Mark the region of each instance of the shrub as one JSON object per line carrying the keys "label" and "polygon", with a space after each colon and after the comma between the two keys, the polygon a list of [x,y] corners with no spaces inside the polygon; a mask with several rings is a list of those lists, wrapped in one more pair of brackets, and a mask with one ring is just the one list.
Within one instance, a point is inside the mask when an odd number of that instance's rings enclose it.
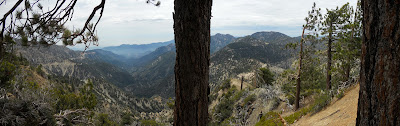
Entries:
{"label": "shrub", "polygon": [[1,83],[0,87],[7,86],[2,84],[8,84],[8,80],[9,82],[15,75],[16,66],[12,63],[7,61],[4,61],[0,62],[0,85]]}
{"label": "shrub", "polygon": [[140,120],[141,125],[144,126],[160,126],[161,124],[156,122],[155,120]]}
{"label": "shrub", "polygon": [[291,115],[284,117],[285,121],[290,124],[294,123],[295,121],[296,120],[300,118],[310,112],[312,107],[306,107],[304,108],[303,108],[299,110]]}
{"label": "shrub", "polygon": [[327,94],[322,94],[318,97],[316,98],[312,107],[313,107],[312,110],[313,108],[313,113],[316,113],[323,109],[326,105],[328,105],[331,99],[330,95],[326,93]]}
{"label": "shrub", "polygon": [[94,108],[97,104],[97,100],[96,96],[93,92],[93,84],[90,80],[87,84],[85,84],[83,88],[81,88],[79,93],[73,92],[75,91],[69,92],[68,90],[64,90],[62,87],[52,90],[53,94],[54,95],[52,95],[55,100],[54,104],[53,102],[54,109],[55,107],[57,111],[69,109],[77,109],[86,108],[90,110]]}
{"label": "shrub", "polygon": [[35,71],[37,72],[37,74],[43,77],[45,77],[46,74],[45,73],[42,69],[42,65],[40,65],[42,64],[38,65]]}
{"label": "shrub", "polygon": [[174,109],[175,100],[170,97],[167,102],[166,105],[167,103],[168,108],[173,109]]}
{"label": "shrub", "polygon": [[248,96],[244,99],[243,106],[249,104],[250,104],[256,100],[256,98],[255,94],[252,94]]}
{"label": "shrub", "polygon": [[210,105],[212,101],[216,100],[217,97],[217,93],[212,93],[214,94],[210,94],[208,97],[209,99],[209,103]]}
{"label": "shrub", "polygon": [[238,100],[245,94],[245,90],[242,90],[238,92],[234,95],[233,100],[233,101],[237,101]]}
{"label": "shrub", "polygon": [[264,83],[268,85],[272,85],[272,82],[275,81],[274,76],[274,74],[268,69],[270,68],[260,68],[260,70],[259,68],[260,72],[259,74],[261,78],[260,77],[260,82]]}
{"label": "shrub", "polygon": [[292,95],[287,95],[289,94],[286,95],[289,102],[289,104],[292,104],[290,105],[294,104],[295,100],[295,97]]}
{"label": "shrub", "polygon": [[224,90],[230,88],[231,87],[230,83],[231,85],[230,81],[231,83],[231,79],[227,79],[221,84],[220,89],[220,90]]}
{"label": "shrub", "polygon": [[216,108],[215,112],[220,114],[220,116],[218,116],[217,115],[216,120],[218,120],[218,122],[221,122],[227,118],[229,118],[231,115],[233,111],[233,107],[234,101],[228,98],[223,98],[220,103],[216,106]]}
{"label": "shrub", "polygon": [[344,95],[344,91],[343,90],[339,90],[341,91],[335,96],[339,99],[341,99]]}
{"label": "shrub", "polygon": [[96,126],[116,126],[116,123],[109,119],[109,118],[108,114],[100,113],[99,115],[98,113],[97,119]]}
{"label": "shrub", "polygon": [[279,117],[279,114],[275,112],[269,111],[271,112],[266,113],[265,115],[261,117],[260,121],[256,123],[256,126],[283,126],[283,124]]}
{"label": "shrub", "polygon": [[132,114],[127,112],[124,112],[122,116],[121,125],[130,125],[132,122],[132,117],[131,119]]}

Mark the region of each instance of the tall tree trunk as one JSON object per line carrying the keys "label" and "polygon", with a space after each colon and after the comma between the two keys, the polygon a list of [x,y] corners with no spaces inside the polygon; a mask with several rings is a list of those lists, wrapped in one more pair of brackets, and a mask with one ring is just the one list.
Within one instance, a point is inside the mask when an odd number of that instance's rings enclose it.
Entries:
{"label": "tall tree trunk", "polygon": [[361,62],[360,81],[360,88],[358,106],[356,125],[366,126],[367,125],[400,125],[400,47],[400,0],[390,1],[364,0],[362,1],[363,15],[363,38]]}
{"label": "tall tree trunk", "polygon": [[207,125],[208,119],[208,96],[207,94],[209,78],[210,44],[210,24],[212,0],[175,0],[174,5],[175,13],[173,14],[174,22],[174,29],[176,49],[175,80],[175,92],[176,98],[174,116],[174,125],[179,126],[193,126],[198,125],[203,126]]}
{"label": "tall tree trunk", "polygon": [[4,49],[3,44],[3,35],[1,35],[0,38],[0,61],[3,57],[3,47]]}
{"label": "tall tree trunk", "polygon": [[329,31],[328,49],[327,52],[328,57],[327,62],[327,76],[326,89],[329,90],[331,89],[331,67],[332,53],[331,55],[332,51],[331,49],[332,49],[331,45],[332,47],[332,40],[333,42],[332,35],[332,22],[330,22],[329,27],[330,30]]}
{"label": "tall tree trunk", "polygon": [[243,85],[244,77],[242,75],[241,80],[241,88],[240,88],[242,91]]}
{"label": "tall tree trunk", "polygon": [[301,80],[301,71],[302,67],[303,53],[303,46],[304,38],[304,34],[306,27],[305,25],[303,28],[300,44],[299,60],[299,66],[297,78],[296,83],[296,92],[295,105],[295,109],[296,111],[299,107],[300,96]]}

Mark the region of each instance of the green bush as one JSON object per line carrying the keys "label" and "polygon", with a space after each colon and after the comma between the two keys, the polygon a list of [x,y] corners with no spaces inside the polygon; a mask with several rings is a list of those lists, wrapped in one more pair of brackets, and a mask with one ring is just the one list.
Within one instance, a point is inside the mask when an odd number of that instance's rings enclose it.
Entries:
{"label": "green bush", "polygon": [[310,112],[314,112],[312,113],[314,114],[318,112],[324,108],[325,106],[329,104],[331,98],[330,97],[328,94],[320,94],[315,100],[313,104],[308,107],[303,108],[294,113],[293,114],[283,118],[287,121],[287,123],[291,124],[295,122],[294,121],[300,118]]}
{"label": "green bush", "polygon": [[57,111],[69,109],[77,109],[86,108],[90,110],[94,108],[97,104],[97,100],[96,96],[93,92],[93,84],[90,80],[88,83],[84,85],[84,87],[80,89],[79,93],[77,93],[74,91],[70,92],[67,90],[65,90],[61,87],[52,90],[53,94],[54,95],[52,95],[55,100],[53,103],[53,107],[56,108]]}
{"label": "green bush", "polygon": [[173,109],[174,109],[175,101],[175,100],[170,97],[167,102],[166,105],[167,103],[168,108]]}
{"label": "green bush", "polygon": [[100,113],[99,113],[96,119],[97,119],[96,123],[94,124],[97,126],[115,126],[117,125],[114,121],[110,120],[108,114]]}
{"label": "green bush", "polygon": [[272,85],[272,82],[275,81],[274,76],[274,74],[268,69],[270,68],[261,68],[259,69],[260,71],[259,75],[261,78],[260,77],[260,82],[261,82],[268,85]]}
{"label": "green bush", "polygon": [[1,83],[0,87],[7,86],[5,85],[9,84],[9,81],[14,77],[16,72],[15,72],[17,67],[12,63],[7,61],[3,61],[1,62],[0,63],[0,85]]}
{"label": "green bush", "polygon": [[144,126],[160,126],[161,124],[156,122],[155,120],[140,120],[141,125]]}
{"label": "green bush", "polygon": [[233,98],[233,101],[237,101],[238,100],[245,94],[245,90],[242,90],[236,93],[235,94]]}
{"label": "green bush", "polygon": [[292,104],[290,105],[294,104],[295,101],[295,97],[293,95],[289,95],[287,94],[286,96],[289,102],[289,104]]}
{"label": "green bush", "polygon": [[219,96],[218,95],[217,93],[212,93],[214,94],[211,94],[207,97],[209,97],[209,103],[210,105],[212,101],[217,100],[215,99]]}
{"label": "green bush", "polygon": [[132,117],[131,119],[132,114],[127,112],[124,112],[122,116],[121,125],[128,125],[132,124]]}
{"label": "green bush", "polygon": [[222,94],[222,97],[230,98],[232,96],[237,92],[237,90],[235,86],[232,86],[226,93]]}
{"label": "green bush", "polygon": [[283,126],[283,122],[280,120],[279,115],[278,113],[270,111],[271,112],[266,113],[265,115],[261,117],[260,121],[256,123],[256,126]]}
{"label": "green bush", "polygon": [[252,94],[248,96],[244,99],[243,106],[249,104],[250,104],[256,100],[256,95],[254,94]]}
{"label": "green bush", "polygon": [[215,111],[216,113],[220,113],[220,116],[217,116],[216,119],[218,122],[221,122],[230,117],[233,111],[233,107],[234,101],[228,98],[223,98],[221,101],[216,107]]}
{"label": "green bush", "polygon": [[38,65],[35,71],[37,72],[37,74],[43,77],[45,77],[46,74],[45,73],[42,69],[42,65],[40,65],[42,64]]}
{"label": "green bush", "polygon": [[291,115],[284,117],[285,121],[290,124],[294,123],[294,121],[300,118],[310,112],[312,107],[307,107],[303,108],[299,110]]}
{"label": "green bush", "polygon": [[316,113],[323,109],[326,105],[328,105],[331,99],[330,95],[327,92],[326,94],[322,94],[315,99],[313,106],[313,113]]}
{"label": "green bush", "polygon": [[220,89],[220,90],[224,90],[230,88],[231,86],[231,79],[227,79],[221,84]]}
{"label": "green bush", "polygon": [[340,98],[344,97],[344,91],[342,90],[335,96],[339,99],[342,99]]}

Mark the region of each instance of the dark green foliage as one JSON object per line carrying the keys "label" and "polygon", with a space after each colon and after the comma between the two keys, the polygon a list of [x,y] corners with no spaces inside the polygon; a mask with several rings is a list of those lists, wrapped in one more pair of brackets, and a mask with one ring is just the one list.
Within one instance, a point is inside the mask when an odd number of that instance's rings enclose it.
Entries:
{"label": "dark green foliage", "polygon": [[23,65],[24,66],[28,65],[28,63],[26,59],[20,56],[21,57],[17,57],[16,55],[8,53],[3,53],[1,58],[4,58],[0,60],[0,87],[3,87],[8,85],[10,80],[14,79],[13,78],[17,73],[17,71],[19,67],[19,65]]}
{"label": "dark green foliage", "polygon": [[320,111],[321,110],[330,103],[331,99],[330,95],[327,93],[323,94],[321,94],[316,98],[312,107],[313,113],[316,113]]}
{"label": "dark green foliage", "polygon": [[141,125],[144,126],[159,126],[162,125],[158,123],[154,120],[140,120]]}
{"label": "dark green foliage", "polygon": [[133,121],[131,115],[132,117],[132,114],[127,112],[124,112],[122,116],[121,125],[124,125],[122,126],[126,125],[130,125],[132,122]]}
{"label": "dark green foliage", "polygon": [[46,74],[45,73],[42,69],[42,65],[41,64],[37,66],[36,70],[37,74],[38,74],[43,77],[45,77]]}
{"label": "dark green foliage", "polygon": [[284,117],[287,123],[291,124],[294,123],[295,120],[297,120],[303,116],[311,112],[314,114],[318,112],[323,109],[326,105],[328,105],[331,99],[329,95],[327,94],[319,94],[315,99],[314,103],[307,107],[305,107],[299,110],[291,115]]}
{"label": "dark green foliage", "polygon": [[15,75],[16,66],[13,64],[7,61],[3,61],[1,62],[0,63],[0,85],[1,83],[0,87],[6,86],[8,84],[8,80],[9,82]]}
{"label": "dark green foliage", "polygon": [[271,111],[265,114],[265,115],[261,117],[260,121],[256,123],[256,126],[283,126],[283,122],[280,120],[279,115],[278,113]]}
{"label": "dark green foliage", "polygon": [[247,105],[250,104],[256,100],[256,95],[254,94],[252,94],[248,96],[244,99],[243,104],[243,105]]}
{"label": "dark green foliage", "polygon": [[167,103],[168,108],[173,109],[174,109],[175,104],[175,100],[170,97],[167,102],[166,105]]}
{"label": "dark green foliage", "polygon": [[260,82],[262,82],[264,84],[268,85],[272,85],[272,82],[275,81],[274,77],[274,73],[271,72],[269,68],[261,68],[259,69],[260,71],[259,75],[260,77]]}
{"label": "dark green foliage", "polygon": [[236,101],[240,99],[246,92],[246,90],[240,90],[239,92],[235,93],[234,98],[233,96],[233,101]]}
{"label": "dark green foliage", "polygon": [[95,125],[98,126],[116,126],[117,124],[111,120],[110,119],[108,115],[109,114],[99,113],[97,117],[95,118],[97,119]]}
{"label": "dark green foliage", "polygon": [[[312,58],[312,56],[306,55],[304,56],[305,60],[303,60],[303,66],[302,71],[300,97],[304,96],[305,97],[306,97],[325,89],[325,82],[326,78],[322,68],[321,67],[322,64],[320,63],[318,58]],[[285,78],[283,79],[287,82],[282,84],[282,90],[286,95],[289,100],[290,104],[294,103],[294,97],[296,93],[296,74],[294,70],[290,70],[285,70],[282,74],[281,72],[280,78]]]}
{"label": "dark green foliage", "polygon": [[55,100],[55,102],[53,104],[54,107],[57,111],[69,109],[77,109],[86,108],[90,110],[94,108],[97,104],[97,99],[94,93],[93,92],[93,83],[90,81],[82,87],[78,93],[74,91],[71,92],[62,88],[54,89],[53,92],[54,93],[53,96]]}
{"label": "dark green foliage", "polygon": [[223,121],[231,116],[233,111],[234,105],[234,104],[242,94],[238,94],[238,92],[235,86],[232,86],[226,93],[222,94],[220,101],[220,103],[216,106],[215,107],[215,113],[219,114],[216,116],[216,120],[219,122],[223,122]]}
{"label": "dark green foliage", "polygon": [[216,98],[218,97],[218,94],[215,92],[213,93],[208,96],[209,98],[209,104],[213,103],[211,102],[217,99]]}
{"label": "dark green foliage", "polygon": [[344,97],[345,94],[343,90],[339,90],[341,91],[335,96],[339,99],[342,99],[340,98]]}
{"label": "dark green foliage", "polygon": [[294,123],[294,122],[311,111],[312,107],[311,106],[309,107],[305,107],[297,111],[291,115],[284,117],[285,121],[290,124]]}
{"label": "dark green foliage", "polygon": [[221,122],[231,116],[231,115],[233,111],[233,107],[234,101],[228,98],[222,98],[220,103],[216,106],[216,110],[215,112],[220,114],[220,116],[217,116],[216,119],[218,122]]}
{"label": "dark green foliage", "polygon": [[223,90],[228,89],[231,87],[231,79],[228,79],[224,81],[221,85],[219,90]]}

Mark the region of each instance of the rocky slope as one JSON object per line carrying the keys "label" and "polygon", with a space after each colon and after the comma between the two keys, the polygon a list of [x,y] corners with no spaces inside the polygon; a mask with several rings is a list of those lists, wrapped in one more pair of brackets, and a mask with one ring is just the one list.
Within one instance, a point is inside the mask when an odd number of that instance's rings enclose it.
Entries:
{"label": "rocky slope", "polygon": [[88,79],[93,80],[95,92],[99,101],[99,111],[105,112],[111,115],[119,118],[121,113],[125,111],[129,111],[134,114],[140,115],[140,113],[154,113],[159,112],[164,108],[164,104],[161,100],[157,100],[149,98],[137,98],[130,93],[123,90],[118,87],[123,87],[124,85],[128,85],[134,81],[131,75],[127,72],[113,65],[88,58],[78,52],[72,51],[65,47],[54,45],[47,47],[27,47],[15,46],[16,53],[26,58],[33,66],[37,66],[41,65],[44,71],[48,74],[48,78],[54,78],[64,80],[63,82],[70,83],[74,82],[81,86]]}
{"label": "rocky slope", "polygon": [[[132,74],[135,80],[135,83],[126,87],[125,89],[134,93],[135,95],[145,97],[150,97],[154,95],[159,95],[165,98],[172,97],[174,96],[174,78],[173,71],[174,73],[175,55],[176,55],[175,50],[175,44],[171,44],[166,46],[158,48],[153,52],[147,55],[140,58],[135,62],[137,67],[133,67]],[[217,51],[233,41],[235,39],[232,35],[226,34],[218,34],[211,36],[210,49],[211,53],[215,53],[212,51]]]}
{"label": "rocky slope", "polygon": [[[259,32],[253,34],[249,36],[243,37],[237,39],[233,42],[211,56],[210,71],[210,85],[214,87],[226,79],[238,77],[236,75],[250,73],[259,68],[269,66],[267,67],[288,68],[291,62],[290,60],[291,56],[291,50],[285,49],[286,43],[299,41],[297,38],[292,38],[281,33],[277,32]],[[249,80],[250,78],[245,79]]]}
{"label": "rocky slope", "polygon": [[[217,51],[211,53],[210,74],[210,86],[215,87],[222,81],[229,78],[239,78],[238,75],[247,75],[246,81],[250,82],[250,77],[248,74],[261,67],[266,67],[267,65],[278,70],[289,67],[290,62],[291,52],[285,49],[286,43],[298,41],[298,38],[293,38],[278,32],[259,32],[248,36],[235,39],[230,35],[217,34],[211,37],[211,50]],[[145,66],[137,68],[133,73],[133,77],[135,78],[135,83],[126,87],[127,90],[131,91],[138,95],[149,97],[153,95],[160,95],[164,97],[173,97],[174,93],[174,80],[173,71],[175,60],[175,51],[171,51],[165,53],[150,61]]]}

